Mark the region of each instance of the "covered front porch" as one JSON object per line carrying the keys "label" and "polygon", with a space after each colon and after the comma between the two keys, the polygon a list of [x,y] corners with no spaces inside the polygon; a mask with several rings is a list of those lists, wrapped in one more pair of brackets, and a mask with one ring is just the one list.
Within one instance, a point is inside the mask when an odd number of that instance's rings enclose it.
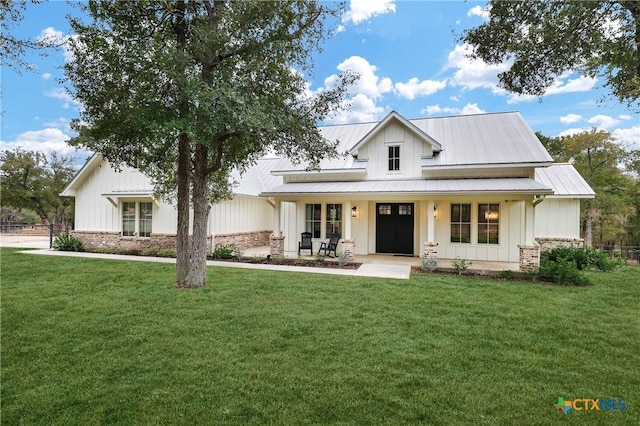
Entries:
{"label": "covered front porch", "polygon": [[[354,262],[363,264],[394,265],[407,265],[413,267],[420,267],[422,261],[420,257],[412,256],[399,256],[379,254],[372,254],[362,255],[356,254]],[[473,260],[468,270],[478,272],[487,271],[496,272],[508,270],[511,271],[519,271],[519,262],[479,261]],[[270,246],[261,246],[247,249],[242,251],[243,256],[252,257],[267,257],[270,253]],[[454,268],[453,263],[454,259],[438,258],[438,267],[443,268]],[[283,256],[294,259],[298,257],[298,251],[285,251]],[[313,257],[306,254],[299,257],[311,260],[315,259],[315,253]],[[337,262],[339,259],[326,257],[324,261],[331,262]]]}

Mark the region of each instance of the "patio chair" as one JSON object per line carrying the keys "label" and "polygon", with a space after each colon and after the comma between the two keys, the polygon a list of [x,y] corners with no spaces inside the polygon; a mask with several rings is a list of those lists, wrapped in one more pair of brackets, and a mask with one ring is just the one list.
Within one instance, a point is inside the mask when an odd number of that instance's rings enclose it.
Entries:
{"label": "patio chair", "polygon": [[340,239],[340,234],[335,233],[331,234],[329,242],[322,242],[319,249],[318,254],[324,251],[324,256],[332,257],[330,254],[332,251],[337,258],[337,254],[336,252],[338,243]]}
{"label": "patio chair", "polygon": [[313,254],[312,239],[312,233],[310,232],[305,232],[301,233],[301,240],[298,244],[298,256],[300,256],[301,250],[310,250],[310,256],[314,255]]}

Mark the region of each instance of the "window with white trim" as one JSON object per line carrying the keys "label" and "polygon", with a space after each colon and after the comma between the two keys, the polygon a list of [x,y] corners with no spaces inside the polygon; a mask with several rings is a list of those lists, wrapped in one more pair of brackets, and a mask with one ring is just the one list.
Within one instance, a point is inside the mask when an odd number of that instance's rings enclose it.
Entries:
{"label": "window with white trim", "polygon": [[499,244],[499,218],[500,204],[478,204],[478,244]]}
{"label": "window with white trim", "polygon": [[326,207],[326,238],[330,237],[332,234],[336,233],[342,235],[342,204],[327,204]]}
{"label": "window with white trim", "polygon": [[312,232],[312,238],[320,238],[321,234],[321,204],[306,204],[305,211],[305,232]]}
{"label": "window with white trim", "polygon": [[450,242],[455,243],[471,243],[471,204],[466,204],[460,203],[458,204],[451,204],[451,212],[450,225],[451,231]]}
{"label": "window with white trim", "polygon": [[388,146],[388,171],[400,171],[400,148],[399,144],[394,146]]}
{"label": "window with white trim", "polygon": [[152,232],[153,202],[140,202],[128,201],[122,203],[122,236],[127,237],[132,237],[136,236],[145,237],[150,237]]}

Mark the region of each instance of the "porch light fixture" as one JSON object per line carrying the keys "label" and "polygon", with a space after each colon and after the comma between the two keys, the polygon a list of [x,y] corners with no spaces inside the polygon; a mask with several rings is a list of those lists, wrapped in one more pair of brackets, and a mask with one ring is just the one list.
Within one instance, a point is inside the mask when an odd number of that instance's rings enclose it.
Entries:
{"label": "porch light fixture", "polygon": [[352,206],[351,213],[351,217],[353,218],[357,218],[357,208],[355,205],[353,208]]}
{"label": "porch light fixture", "polygon": [[438,212],[437,207],[434,206],[433,212],[433,216],[436,220],[438,217]]}
{"label": "porch light fixture", "polygon": [[499,212],[487,211],[485,213],[485,219],[488,220],[497,220],[499,217]]}

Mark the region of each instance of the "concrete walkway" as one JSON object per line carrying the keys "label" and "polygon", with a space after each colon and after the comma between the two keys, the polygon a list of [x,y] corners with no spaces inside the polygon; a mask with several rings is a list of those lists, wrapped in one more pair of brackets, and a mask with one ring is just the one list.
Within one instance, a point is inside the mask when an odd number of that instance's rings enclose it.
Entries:
{"label": "concrete walkway", "polygon": [[[296,272],[348,276],[372,277],[398,279],[410,279],[411,265],[407,264],[373,263],[365,263],[361,265],[359,269],[345,269],[317,267],[308,267],[281,265],[265,264],[257,264],[237,262],[213,261],[207,261],[207,266],[251,269],[290,272]],[[165,258],[145,256],[137,256],[106,254],[82,252],[70,252],[58,251],[47,249],[29,250],[21,253],[54,256],[101,259],[124,261],[157,262],[160,263],[175,263],[175,258]]]}

